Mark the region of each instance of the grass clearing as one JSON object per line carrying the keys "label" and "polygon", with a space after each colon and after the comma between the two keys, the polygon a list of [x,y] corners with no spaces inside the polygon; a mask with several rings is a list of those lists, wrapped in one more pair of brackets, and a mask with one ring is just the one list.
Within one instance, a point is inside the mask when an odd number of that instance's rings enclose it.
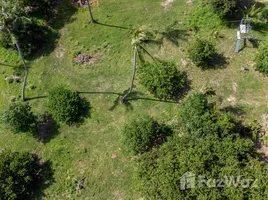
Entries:
{"label": "grass clearing", "polygon": [[[133,167],[136,163],[122,154],[119,141],[121,128],[130,118],[137,117],[147,114],[159,120],[175,120],[179,104],[157,101],[143,88],[136,81],[134,91],[137,92],[136,98],[147,98],[145,99],[134,99],[123,105],[119,104],[120,98],[129,85],[132,71],[132,58],[133,54],[131,44],[132,30],[113,27],[109,26],[121,26],[127,28],[137,28],[143,25],[162,31],[176,22],[183,21],[185,12],[193,7],[184,0],[175,0],[169,10],[165,11],[161,4],[163,0],[107,0],[99,2],[99,6],[92,9],[97,21],[103,24],[89,24],[89,16],[86,8],[77,10],[68,21],[61,19],[58,20],[67,22],[60,30],[60,35],[55,49],[50,53],[28,62],[30,72],[29,73],[28,85],[35,85],[36,89],[26,91],[26,97],[34,98],[29,101],[36,113],[42,113],[46,108],[46,98],[38,98],[46,95],[48,90],[56,85],[66,85],[71,89],[79,91],[81,95],[91,102],[92,110],[91,116],[81,126],[61,126],[58,135],[48,143],[44,144],[38,142],[29,134],[14,134],[7,130],[1,124],[0,137],[0,149],[4,148],[16,151],[28,151],[38,153],[42,159],[52,161],[54,172],[54,180],[50,180],[52,184],[44,190],[45,199],[88,199],[92,200],[125,199],[140,199],[139,195],[135,191],[133,184]],[[261,120],[261,116],[268,113],[268,107],[267,103],[268,79],[264,77],[253,69],[252,65],[257,49],[248,47],[238,54],[234,54],[236,27],[229,29],[225,28],[218,31],[223,38],[213,39],[219,51],[227,57],[228,65],[224,68],[203,71],[189,63],[185,66],[181,63],[181,59],[186,59],[186,50],[190,42],[196,37],[196,33],[187,31],[182,39],[178,40],[178,46],[164,39],[163,46],[147,45],[146,49],[154,56],[161,59],[173,61],[179,65],[182,70],[186,71],[191,82],[191,93],[209,87],[215,89],[217,95],[215,99],[221,108],[228,107],[232,105],[228,99],[231,95],[236,99],[234,107],[242,108],[245,113],[241,117],[248,121],[254,119]],[[7,84],[4,76],[9,76],[21,66],[18,53],[0,48],[0,110],[6,108],[11,98],[19,96],[22,84],[18,83]],[[73,64],[73,57],[77,52],[88,53],[94,52],[102,55],[98,63],[89,67]],[[268,33],[267,29],[263,31],[253,31],[253,35],[262,41]],[[86,176],[84,190],[78,190],[75,182],[84,178]],[[198,36],[206,38],[211,37],[211,31],[202,31]],[[248,72],[240,71],[243,66],[249,68]],[[116,159],[111,158],[112,154],[116,154]],[[177,25],[179,30],[183,25]],[[56,28],[61,26],[55,23]]]}

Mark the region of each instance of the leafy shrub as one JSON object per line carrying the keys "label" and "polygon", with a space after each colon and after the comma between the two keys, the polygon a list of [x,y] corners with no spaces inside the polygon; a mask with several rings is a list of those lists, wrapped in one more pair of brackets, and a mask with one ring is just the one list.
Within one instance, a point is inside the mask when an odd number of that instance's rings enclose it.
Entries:
{"label": "leafy shrub", "polygon": [[243,10],[250,8],[253,5],[254,1],[255,0],[203,0],[204,3],[209,5],[215,13],[222,17],[233,17],[237,16],[241,17],[242,13],[243,15]]}
{"label": "leafy shrub", "polygon": [[51,16],[55,10],[56,5],[57,1],[53,0],[18,0],[20,1],[20,5],[24,7],[25,8],[27,7],[31,9],[28,9],[28,14],[40,17],[44,17],[46,18],[51,17]]}
{"label": "leafy shrub", "polygon": [[199,6],[193,7],[193,9],[186,17],[185,23],[187,28],[189,29],[196,30],[196,31],[202,29],[206,31],[208,30],[212,31],[211,30],[219,29],[224,25],[221,18],[217,14],[213,12],[209,6],[197,5]]}
{"label": "leafy shrub", "polygon": [[157,144],[160,144],[165,140],[166,136],[170,135],[171,131],[170,129],[162,125],[158,124],[159,123],[151,118],[152,117],[147,116],[146,117],[136,120],[133,121],[128,124],[126,124],[123,130],[123,145],[127,152],[128,152],[135,155],[144,153],[145,152],[150,150],[155,146],[157,146]]}
{"label": "leafy shrub", "polygon": [[215,46],[209,41],[205,40],[198,39],[189,47],[188,52],[188,56],[193,63],[199,67],[200,67],[203,69],[207,68],[212,64],[214,56],[217,54]]}
{"label": "leafy shrub", "polygon": [[48,108],[53,117],[56,121],[65,123],[70,124],[74,122],[77,122],[82,113],[83,109],[86,109],[86,106],[82,99],[80,98],[79,94],[63,87],[56,87],[49,91],[48,98]]}
{"label": "leafy shrub", "polygon": [[40,169],[40,162],[37,156],[29,153],[24,153],[4,151],[4,152],[0,153],[0,199],[4,200],[27,199],[33,194],[33,190],[39,178],[38,173],[39,175]]}
{"label": "leafy shrub", "polygon": [[186,74],[182,72],[179,71],[174,64],[170,62],[154,63],[148,63],[148,62],[143,64],[138,70],[139,78],[140,83],[150,92],[155,96],[160,99],[165,99],[163,100],[176,98],[182,92],[185,87],[186,81]]}
{"label": "leafy shrub", "polygon": [[[17,24],[13,29],[12,31],[18,41],[19,44],[21,49],[26,56],[29,55],[33,54],[39,51],[44,46],[42,45],[46,43],[46,40],[51,31],[47,26],[35,20],[29,20],[25,21],[22,21],[17,23]],[[16,48],[13,43],[11,39],[11,37],[9,33],[5,31],[1,33],[0,42],[5,48]]]}
{"label": "leafy shrub", "polygon": [[220,16],[224,16],[232,12],[236,8],[236,4],[237,0],[206,0],[205,2],[209,4],[213,9],[213,11],[220,15]]}
{"label": "leafy shrub", "polygon": [[12,103],[9,107],[2,115],[2,121],[11,129],[16,132],[24,132],[31,131],[35,124],[35,117],[31,110],[31,108],[28,104],[18,103]]}
{"label": "leafy shrub", "polygon": [[[163,199],[168,200],[181,199],[185,200],[200,199],[262,199],[266,195],[268,190],[267,183],[268,166],[264,162],[259,160],[253,142],[249,139],[241,138],[237,136],[231,135],[222,138],[212,135],[206,136],[201,139],[193,139],[184,135],[168,141],[158,149],[148,153],[141,155],[136,174],[138,187],[142,197],[146,199]],[[243,187],[242,181],[238,181],[237,187],[233,184],[227,186],[225,181],[230,180],[232,176],[236,181],[238,176],[243,180],[247,179],[258,180],[257,187],[253,188]],[[193,183],[195,187],[187,189],[187,185],[191,187],[191,183],[186,179],[192,175],[195,181]],[[224,187],[216,187],[222,178]],[[200,182],[199,176],[204,178]],[[215,182],[209,180],[214,178]],[[182,181],[185,176],[185,182]],[[228,179],[223,178],[225,175]],[[253,181],[250,184],[252,187]]]}
{"label": "leafy shrub", "polygon": [[178,116],[179,116],[179,120],[181,128],[187,133],[191,135],[191,137],[198,138],[202,136],[214,134],[218,134],[219,137],[223,137],[231,133],[239,133],[241,130],[241,125],[240,121],[235,118],[231,113],[227,112],[220,112],[213,108],[209,106],[208,101],[206,95],[197,93],[197,94],[192,95],[184,102],[182,104],[180,108]]}
{"label": "leafy shrub", "polygon": [[265,42],[261,45],[259,49],[259,53],[257,55],[255,59],[256,65],[255,64],[256,69],[266,75],[268,75],[268,37]]}

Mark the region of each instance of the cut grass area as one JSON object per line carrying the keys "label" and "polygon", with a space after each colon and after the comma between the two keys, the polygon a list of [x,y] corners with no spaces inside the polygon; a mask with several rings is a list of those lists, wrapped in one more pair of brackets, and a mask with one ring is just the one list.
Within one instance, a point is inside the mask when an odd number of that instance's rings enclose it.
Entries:
{"label": "cut grass area", "polygon": [[[46,199],[86,199],[95,200],[118,199],[140,199],[133,186],[133,167],[136,163],[131,159],[124,156],[120,148],[120,142],[121,128],[129,119],[147,114],[161,121],[175,120],[179,104],[161,102],[156,100],[136,82],[134,89],[140,99],[132,100],[125,105],[119,103],[121,95],[128,89],[132,71],[132,49],[131,42],[133,30],[112,27],[106,25],[120,26],[134,29],[144,25],[156,30],[163,31],[175,22],[180,22],[184,17],[184,12],[192,7],[183,0],[175,1],[172,8],[167,12],[162,8],[160,0],[106,0],[100,1],[100,6],[92,9],[97,22],[107,25],[90,24],[87,9],[79,9],[61,29],[57,45],[53,52],[49,54],[28,62],[30,70],[28,85],[33,84],[38,88],[26,91],[26,97],[41,97],[46,95],[48,90],[56,85],[65,85],[74,90],[78,91],[92,103],[91,117],[79,126],[61,126],[58,135],[48,143],[44,144],[38,142],[29,134],[13,134],[2,126],[0,133],[0,149],[5,148],[17,151],[28,151],[38,153],[43,159],[52,161],[54,172],[54,182],[44,191]],[[268,112],[267,98],[268,79],[253,70],[252,61],[258,49],[246,48],[239,54],[234,54],[236,28],[219,30],[223,38],[215,39],[219,52],[223,53],[228,59],[229,64],[223,69],[202,71],[189,62],[185,67],[181,63],[181,59],[186,59],[186,50],[189,44],[197,35],[192,32],[186,32],[184,39],[178,41],[178,46],[165,40],[163,46],[146,45],[146,49],[154,56],[161,59],[174,61],[182,69],[187,71],[191,84],[191,93],[210,87],[214,88],[217,95],[215,99],[221,108],[232,105],[243,108],[245,112],[244,118],[247,120],[260,119],[261,115]],[[19,96],[22,84],[18,83],[9,84],[4,80],[4,76],[10,76],[21,64],[16,52],[0,49],[1,64],[0,69],[1,78],[0,83],[1,92],[0,98],[1,110],[5,109],[12,96]],[[77,52],[89,53],[96,52],[102,56],[95,66],[82,66],[73,64],[72,59]],[[46,108],[46,98],[37,98],[29,101],[36,113],[42,113]],[[84,189],[76,190],[76,181],[83,179],[86,176]],[[262,40],[267,32],[252,32],[255,36]],[[198,35],[205,38],[210,37],[211,31],[204,31]],[[249,72],[241,72],[241,66],[249,67]],[[228,101],[231,95],[235,99],[235,103]],[[112,154],[118,155],[115,159],[111,158]],[[183,26],[178,25],[178,30]]]}

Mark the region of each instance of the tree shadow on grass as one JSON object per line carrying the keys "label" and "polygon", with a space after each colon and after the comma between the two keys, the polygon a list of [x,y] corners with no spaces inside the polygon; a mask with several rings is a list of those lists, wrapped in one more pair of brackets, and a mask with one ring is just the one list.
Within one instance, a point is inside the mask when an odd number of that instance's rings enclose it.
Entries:
{"label": "tree shadow on grass", "polygon": [[187,40],[188,32],[186,30],[180,29],[168,29],[167,31],[159,33],[162,35],[160,39],[160,44],[164,45],[163,44],[164,40],[165,39],[173,44],[177,46],[179,46],[179,40],[185,40],[183,41]]}
{"label": "tree shadow on grass", "polygon": [[210,69],[226,68],[228,64],[228,61],[226,57],[222,54],[216,54],[213,56],[213,60],[211,61],[211,65]]}
{"label": "tree shadow on grass", "polygon": [[96,19],[94,22],[94,23],[98,25],[109,27],[114,28],[128,30],[133,30],[133,31],[137,29],[135,29],[130,27],[126,27],[115,25],[102,23],[97,21]]}
{"label": "tree shadow on grass", "polygon": [[91,108],[92,108],[89,101],[86,100],[86,98],[81,98],[81,105],[80,105],[78,117],[76,121],[69,123],[67,124],[70,126],[75,125],[77,127],[81,126],[84,123],[87,118],[91,118]]}
{"label": "tree shadow on grass", "polygon": [[210,70],[223,69],[227,67],[228,63],[228,59],[222,54],[215,53],[210,59],[206,59],[208,60],[202,62],[202,63],[197,65],[197,67],[201,68],[203,70]]}
{"label": "tree shadow on grass", "polygon": [[36,185],[35,185],[33,198],[31,199],[42,199],[42,197],[45,197],[44,190],[54,183],[55,182],[54,175],[54,171],[52,166],[52,162],[49,160],[42,163],[41,164],[41,169],[38,175],[39,177],[39,179]]}
{"label": "tree shadow on grass", "polygon": [[34,136],[37,140],[43,143],[47,143],[54,138],[59,134],[59,126],[56,121],[52,118],[51,114],[50,114],[46,112],[45,113],[39,116],[38,117],[37,121],[36,130]]}
{"label": "tree shadow on grass", "polygon": [[235,114],[237,116],[241,117],[245,115],[246,113],[243,109],[242,107],[227,106],[227,107],[222,108],[221,111],[224,112],[229,112]]}
{"label": "tree shadow on grass", "polygon": [[66,23],[70,23],[74,21],[74,17],[73,19],[72,17],[77,10],[77,8],[68,0],[62,0],[57,7],[56,10],[55,14],[51,16],[51,20],[47,23],[53,28],[46,28],[44,45],[43,45],[41,49],[32,55],[28,56],[27,59],[29,60],[33,60],[41,56],[48,55],[53,52],[56,47],[58,38],[60,37],[59,31]]}

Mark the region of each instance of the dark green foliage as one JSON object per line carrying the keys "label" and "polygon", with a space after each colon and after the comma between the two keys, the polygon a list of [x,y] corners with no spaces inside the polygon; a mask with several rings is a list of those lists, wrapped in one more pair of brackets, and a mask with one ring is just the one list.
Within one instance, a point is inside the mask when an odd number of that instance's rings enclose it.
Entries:
{"label": "dark green foliage", "polygon": [[141,154],[150,150],[154,147],[164,142],[165,141],[167,136],[171,134],[172,130],[167,127],[163,125],[161,125],[150,117],[148,116],[133,121],[128,124],[126,124],[123,130],[123,142],[122,140],[123,145],[127,152],[128,152],[134,155]]}
{"label": "dark green foliage", "polygon": [[[50,37],[54,37],[54,31],[47,24],[42,18],[46,18],[42,15],[49,15],[46,17],[52,17],[53,6],[55,3],[55,1],[49,0],[36,0],[32,1],[28,0],[12,0],[12,2],[7,2],[7,0],[0,0],[0,7],[3,7],[4,11],[7,15],[1,17],[1,23],[4,24],[4,28],[1,32],[0,42],[4,48],[15,48],[15,43],[18,42],[24,55],[31,55],[37,52],[40,52],[40,50],[47,42]],[[15,42],[14,37],[16,40]]]}
{"label": "dark green foliage", "polygon": [[268,37],[262,44],[259,49],[259,53],[257,55],[255,59],[256,65],[255,64],[256,69],[266,75],[268,74]]}
{"label": "dark green foliage", "polygon": [[29,153],[24,153],[4,151],[4,152],[0,153],[0,200],[28,199],[33,195],[33,190],[39,178],[40,168],[40,162],[37,156]]}
{"label": "dark green foliage", "polygon": [[187,28],[191,30],[197,31],[201,29],[205,30],[206,31],[211,31],[217,29],[219,29],[224,25],[222,19],[215,13],[212,10],[209,6],[199,5],[194,7],[193,8],[193,9],[186,17],[185,23]]}
{"label": "dark green foliage", "polygon": [[[140,156],[137,171],[137,183],[142,195],[145,199],[163,199],[167,200],[180,199],[190,200],[195,199],[257,199],[259,200],[268,198],[268,166],[259,160],[259,154],[256,152],[254,142],[250,139],[241,136],[245,130],[237,119],[229,113],[221,113],[209,105],[207,98],[204,94],[196,94],[189,97],[183,104],[180,109],[180,126],[185,132],[179,136],[175,135],[159,148]],[[194,188],[184,190],[181,186],[181,177],[188,172],[195,174],[195,181]],[[252,179],[249,183],[249,187],[242,186],[243,183],[236,177],[240,176],[240,180]],[[233,183],[238,181],[238,187],[233,184],[229,186],[226,184],[231,181],[233,176]],[[216,180],[215,184],[207,182],[209,178]],[[257,187],[251,188],[254,180],[257,180]],[[218,187],[219,179],[224,181],[220,184],[224,187]],[[203,175],[204,182],[198,182]]]}
{"label": "dark green foliage", "polygon": [[11,129],[16,132],[23,132],[32,131],[32,128],[34,128],[36,119],[35,118],[34,114],[32,113],[31,108],[28,104],[18,103],[12,103],[7,110],[3,112],[2,117],[2,121]]}
{"label": "dark green foliage", "polygon": [[138,70],[138,74],[140,83],[150,92],[157,98],[166,100],[167,99],[173,99],[178,97],[183,91],[186,85],[186,77],[185,73],[179,71],[173,63],[169,62],[162,62],[149,63],[147,62],[142,65]]}
{"label": "dark green foliage", "polygon": [[29,9],[28,10],[28,14],[43,18],[43,17],[48,19],[48,17],[52,17],[51,16],[55,10],[55,8],[57,1],[53,0],[19,0],[21,5],[21,6],[31,8]]}
{"label": "dark green foliage", "polygon": [[224,16],[231,13],[232,11],[233,13],[236,7],[236,4],[237,0],[206,0],[205,2],[211,6],[213,8],[214,12],[215,12],[221,16]]}
{"label": "dark green foliage", "polygon": [[217,53],[216,50],[215,45],[210,42],[211,41],[198,39],[189,47],[188,52],[188,56],[193,63],[199,67],[200,67],[203,69],[205,69],[213,66],[212,61],[213,63],[213,59]]}
{"label": "dark green foliage", "polygon": [[254,1],[255,0],[203,0],[204,3],[209,5],[215,13],[222,17],[242,17],[241,14],[242,14],[244,10],[249,8],[253,5]]}
{"label": "dark green foliage", "polygon": [[[214,135],[207,136],[199,140],[193,140],[185,135],[181,137],[170,140],[159,149],[149,153],[143,154],[140,159],[137,174],[138,185],[142,196],[146,199],[163,199],[167,200],[182,199],[186,200],[199,199],[260,199],[267,199],[268,168],[265,164],[257,159],[253,142],[248,139],[243,139],[238,136],[231,135],[221,139]],[[227,187],[225,182],[225,187],[208,187],[204,183],[198,186],[198,176],[205,176],[205,181],[211,178],[225,180],[224,176],[237,178],[239,176],[243,179],[258,179],[257,188],[244,188],[240,185],[235,188],[234,185]],[[187,172],[191,172],[195,174],[196,181],[195,188],[185,190],[181,190],[180,185],[180,177]]]}
{"label": "dark green foliage", "polygon": [[[36,20],[32,20],[30,21],[17,23],[17,27],[13,27],[12,31],[20,45],[21,49],[26,56],[29,55],[33,54],[39,51],[43,46],[46,42],[48,36],[51,32],[51,31],[46,25],[42,24],[41,24]],[[1,44],[6,48],[16,48],[11,39],[11,35],[7,32],[3,32],[2,35],[1,40]]]}
{"label": "dark green foliage", "polygon": [[222,113],[209,106],[206,95],[202,94],[194,94],[187,99],[181,106],[179,112],[179,120],[181,128],[186,132],[184,133],[189,133],[193,137],[198,137],[211,134],[218,134],[218,136],[223,137],[231,133],[239,133],[241,130],[241,125],[240,121],[235,118],[231,113]]}
{"label": "dark green foliage", "polygon": [[48,97],[48,101],[47,105],[49,110],[53,117],[56,121],[65,123],[70,124],[78,121],[83,111],[85,108],[86,110],[84,101],[80,98],[79,94],[63,87],[56,87],[49,91]]}

